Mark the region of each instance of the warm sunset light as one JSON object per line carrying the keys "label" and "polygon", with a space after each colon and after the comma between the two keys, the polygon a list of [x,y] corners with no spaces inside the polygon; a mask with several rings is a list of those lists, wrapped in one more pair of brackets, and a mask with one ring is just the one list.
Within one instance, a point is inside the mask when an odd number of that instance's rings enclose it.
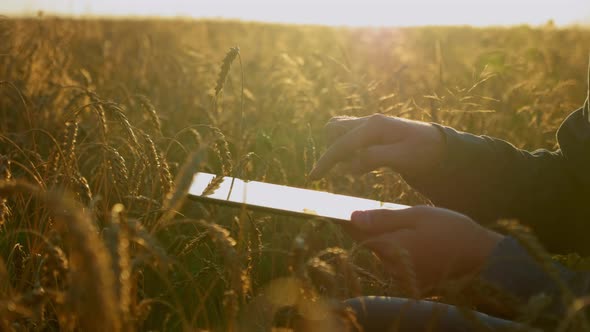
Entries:
{"label": "warm sunset light", "polygon": [[473,330],[590,332],[590,125],[590,0],[0,0],[0,331],[301,331],[305,332],[456,331]]}
{"label": "warm sunset light", "polygon": [[110,0],[4,0],[0,5],[0,13],[11,15],[18,14],[34,13],[40,10],[53,14],[110,16],[115,15],[152,16],[173,17],[177,16],[201,18],[223,18],[288,23],[365,26],[450,25],[473,25],[477,26],[527,24],[537,25],[552,20],[559,25],[587,23],[590,17],[590,0],[450,0],[446,1],[432,0],[287,0],[280,1],[264,0],[243,1],[239,0],[167,0],[132,0],[128,1]]}

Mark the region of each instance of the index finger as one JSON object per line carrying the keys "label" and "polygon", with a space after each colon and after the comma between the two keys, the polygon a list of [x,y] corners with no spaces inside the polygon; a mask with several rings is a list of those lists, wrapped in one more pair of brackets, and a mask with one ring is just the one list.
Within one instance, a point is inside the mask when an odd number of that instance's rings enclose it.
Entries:
{"label": "index finger", "polygon": [[359,149],[367,145],[371,142],[378,138],[377,131],[368,129],[367,121],[362,124],[349,131],[336,140],[318,160],[313,170],[310,172],[309,177],[312,181],[322,177],[337,163],[344,160]]}
{"label": "index finger", "polygon": [[330,119],[324,128],[325,133],[328,143],[331,144],[338,138],[353,129],[365,123],[368,117],[360,117],[362,118],[347,116],[338,116]]}

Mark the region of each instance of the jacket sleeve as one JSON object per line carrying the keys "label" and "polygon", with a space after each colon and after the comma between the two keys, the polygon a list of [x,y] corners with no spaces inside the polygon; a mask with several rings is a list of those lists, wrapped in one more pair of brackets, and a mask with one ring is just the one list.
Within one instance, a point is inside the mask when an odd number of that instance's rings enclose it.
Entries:
{"label": "jacket sleeve", "polygon": [[[571,300],[587,294],[590,286],[590,272],[575,272],[566,268],[560,264],[552,261],[546,262],[548,266],[536,260],[512,237],[506,237],[496,246],[480,274],[482,280],[526,303],[532,297],[542,293],[551,299],[542,314],[553,316],[558,319],[563,319],[566,312],[572,306]],[[569,291],[570,301],[563,295]]]}
{"label": "jacket sleeve", "polygon": [[530,152],[519,149],[505,141],[485,136],[478,136],[437,125],[446,139],[446,154],[441,164],[427,174],[413,177],[405,177],[406,181],[437,205],[463,213],[484,225],[502,219],[516,219],[531,227],[547,248],[555,252],[566,252],[577,251],[583,254],[590,254],[590,244],[586,237],[590,216],[589,192],[590,184],[590,128],[585,109],[580,109],[569,116],[560,127],[557,137],[560,147],[557,151],[539,150]]}

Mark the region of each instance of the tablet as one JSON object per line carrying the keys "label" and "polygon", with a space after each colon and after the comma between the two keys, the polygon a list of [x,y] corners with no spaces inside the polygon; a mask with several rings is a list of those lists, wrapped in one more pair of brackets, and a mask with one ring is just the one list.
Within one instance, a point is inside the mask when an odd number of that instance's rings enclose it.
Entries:
{"label": "tablet", "polygon": [[245,205],[250,209],[260,210],[288,215],[310,217],[315,216],[330,219],[334,221],[349,221],[353,211],[360,210],[387,209],[403,209],[409,206],[319,191],[254,181],[247,181],[231,177],[224,177],[214,190],[210,190],[203,195],[204,191],[216,176],[212,174],[199,172],[195,174],[188,194],[191,199],[228,205],[239,206]]}

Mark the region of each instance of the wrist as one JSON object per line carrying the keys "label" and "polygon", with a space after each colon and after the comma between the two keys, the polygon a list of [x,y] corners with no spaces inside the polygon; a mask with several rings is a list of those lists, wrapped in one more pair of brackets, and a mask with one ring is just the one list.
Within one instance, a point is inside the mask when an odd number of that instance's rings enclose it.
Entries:
{"label": "wrist", "polygon": [[434,147],[434,153],[432,159],[430,163],[432,168],[437,169],[443,167],[444,163],[446,159],[448,142],[447,141],[447,135],[445,131],[443,126],[437,123],[429,123],[430,127],[433,129],[431,134]]}
{"label": "wrist", "polygon": [[420,178],[427,174],[429,174],[441,167],[446,157],[446,135],[442,126],[434,123],[420,123],[416,128],[412,144],[414,151],[412,151],[413,157],[412,167],[408,167],[401,172],[403,176],[411,178]]}

